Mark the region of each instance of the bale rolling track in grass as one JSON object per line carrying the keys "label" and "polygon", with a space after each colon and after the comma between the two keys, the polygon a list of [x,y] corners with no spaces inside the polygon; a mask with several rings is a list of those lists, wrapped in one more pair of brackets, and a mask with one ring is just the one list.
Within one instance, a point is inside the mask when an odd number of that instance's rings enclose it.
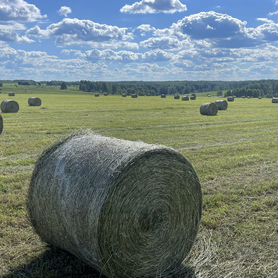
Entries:
{"label": "bale rolling track in grass", "polygon": [[3,122],[3,118],[0,114],[0,136],[2,134],[3,130],[3,124],[4,126]]}
{"label": "bale rolling track in grass", "polygon": [[4,100],[1,104],[0,108],[3,113],[17,113],[19,110],[19,105],[16,101],[10,100]]}
{"label": "bale rolling track in grass", "polygon": [[32,97],[28,99],[28,105],[31,106],[41,106],[42,102],[40,98],[36,97]]}
{"label": "bale rolling track in grass", "polygon": [[176,271],[191,249],[196,236],[201,215],[202,198],[199,180],[191,164],[179,153],[172,149],[160,146],[109,138],[89,133],[80,133],[71,136],[47,150],[38,160],[31,181],[28,197],[28,209],[30,218],[35,230],[40,236],[43,241],[66,250],[80,258],[109,277],[150,277],[163,276]]}
{"label": "bale rolling track in grass", "polygon": [[278,103],[278,97],[273,97],[272,99],[272,103]]}
{"label": "bale rolling track in grass", "polygon": [[216,102],[215,100],[216,107],[217,105],[218,110],[227,110],[228,106],[228,102],[225,100],[217,100]]}
{"label": "bale rolling track in grass", "polygon": [[218,111],[218,109],[215,103],[208,103],[201,105],[200,110],[200,112],[202,115],[213,116],[217,115]]}

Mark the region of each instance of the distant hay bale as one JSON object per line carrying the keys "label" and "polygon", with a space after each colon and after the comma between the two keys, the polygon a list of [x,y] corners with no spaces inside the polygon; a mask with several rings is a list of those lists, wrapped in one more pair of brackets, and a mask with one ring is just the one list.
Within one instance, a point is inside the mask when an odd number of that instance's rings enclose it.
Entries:
{"label": "distant hay bale", "polygon": [[201,105],[200,109],[200,113],[203,115],[209,116],[213,116],[217,115],[218,111],[217,105],[214,103],[207,103],[202,105]]}
{"label": "distant hay bale", "polygon": [[227,101],[230,102],[234,102],[234,97],[233,96],[229,96],[228,98],[227,96]]}
{"label": "distant hay bale", "polygon": [[272,99],[272,103],[278,103],[278,97],[273,97]]}
{"label": "distant hay bale", "polygon": [[4,126],[3,122],[3,118],[0,114],[0,136],[2,134],[3,130],[3,124]]}
{"label": "distant hay bale", "polygon": [[190,97],[186,95],[184,96],[182,96],[181,100],[184,101],[189,101],[190,99]]}
{"label": "distant hay bale", "polygon": [[98,93],[93,94],[96,96],[94,97],[99,97],[101,95]]}
{"label": "distant hay bale", "polygon": [[138,95],[137,94],[133,94],[132,93],[131,98],[138,98]]}
{"label": "distant hay bale", "polygon": [[225,100],[217,100],[216,102],[215,100],[216,107],[217,105],[218,110],[227,110],[228,106],[228,102]]}
{"label": "distant hay bale", "polygon": [[161,98],[166,98],[166,94],[161,94]]}
{"label": "distant hay bale", "polygon": [[28,99],[28,105],[31,106],[41,106],[42,102],[40,98],[36,97],[32,97]]}
{"label": "distant hay bale", "polygon": [[12,100],[4,100],[1,104],[0,108],[3,113],[17,113],[19,110],[19,106],[17,102]]}
{"label": "distant hay bale", "polygon": [[122,93],[122,97],[127,97],[127,94],[126,93]]}
{"label": "distant hay bale", "polygon": [[190,100],[196,100],[197,97],[196,94],[192,94],[190,97]]}
{"label": "distant hay bale", "polygon": [[10,92],[9,94],[8,92],[8,96],[15,96],[15,93],[14,92]]}
{"label": "distant hay bale", "polygon": [[162,277],[175,272],[188,254],[194,242],[198,229],[202,207],[202,195],[198,177],[191,164],[179,153],[172,149],[166,147],[105,137],[89,133],[81,133],[73,135],[48,149],[39,159],[34,170],[28,195],[28,209],[31,222],[42,240],[54,246],[67,250],[109,277]]}
{"label": "distant hay bale", "polygon": [[175,96],[174,94],[174,99],[177,99],[175,100],[180,99],[180,95],[176,94]]}
{"label": "distant hay bale", "polygon": [[110,95],[107,93],[102,94],[105,96],[106,96]]}

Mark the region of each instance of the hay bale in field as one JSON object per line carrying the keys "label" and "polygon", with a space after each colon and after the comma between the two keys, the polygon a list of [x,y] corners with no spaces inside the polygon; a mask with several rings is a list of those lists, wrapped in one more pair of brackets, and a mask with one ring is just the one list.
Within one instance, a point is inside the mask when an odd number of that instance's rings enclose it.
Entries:
{"label": "hay bale in field", "polygon": [[176,100],[180,99],[180,95],[176,94],[175,96],[174,94],[174,99]]}
{"label": "hay bale in field", "polygon": [[40,98],[36,97],[32,97],[28,99],[28,105],[31,106],[41,106],[42,102]]}
{"label": "hay bale in field", "polygon": [[105,96],[106,96],[110,95],[107,93],[102,94]]}
{"label": "hay bale in field", "polygon": [[9,91],[8,96],[15,96],[15,93],[14,92],[10,92]]}
{"label": "hay bale in field", "polygon": [[19,110],[19,106],[17,102],[12,100],[4,100],[1,104],[0,108],[3,113],[17,113]]}
{"label": "hay bale in field", "polygon": [[217,105],[218,110],[227,110],[228,106],[228,102],[225,100],[217,100],[216,102],[215,100],[216,107]]}
{"label": "hay bale in field", "polygon": [[198,177],[190,163],[179,153],[172,149],[160,146],[109,138],[89,133],[82,133],[73,135],[48,149],[39,159],[34,170],[28,195],[28,209],[31,222],[43,241],[66,250],[80,258],[109,277],[160,277],[175,272],[189,252],[194,242],[197,232],[201,215],[202,203],[201,189]]}
{"label": "hay bale in field", "polygon": [[214,103],[207,103],[202,105],[201,105],[200,109],[200,113],[203,115],[209,116],[213,116],[217,115],[218,111],[217,105]]}
{"label": "hay bale in field", "polygon": [[234,97],[230,96],[228,98],[227,96],[227,101],[230,102],[234,102]]}
{"label": "hay bale in field", "polygon": [[132,93],[131,98],[138,98],[138,95],[137,94],[133,94]]}
{"label": "hay bale in field", "polygon": [[196,100],[197,98],[196,94],[191,94],[190,99],[191,100]]}
{"label": "hay bale in field", "polygon": [[273,97],[272,99],[272,103],[278,103],[278,97]]}
{"label": "hay bale in field", "polygon": [[182,96],[181,100],[184,101],[189,101],[190,99],[190,97],[186,95],[184,96]]}
{"label": "hay bale in field", "polygon": [[95,97],[99,97],[101,95],[99,93],[95,93],[94,95]]}
{"label": "hay bale in field", "polygon": [[3,122],[3,118],[0,114],[0,136],[2,134],[3,130],[3,124],[4,126]]}
{"label": "hay bale in field", "polygon": [[122,93],[122,97],[127,97],[127,94],[126,93]]}
{"label": "hay bale in field", "polygon": [[166,94],[161,94],[161,98],[166,98]]}

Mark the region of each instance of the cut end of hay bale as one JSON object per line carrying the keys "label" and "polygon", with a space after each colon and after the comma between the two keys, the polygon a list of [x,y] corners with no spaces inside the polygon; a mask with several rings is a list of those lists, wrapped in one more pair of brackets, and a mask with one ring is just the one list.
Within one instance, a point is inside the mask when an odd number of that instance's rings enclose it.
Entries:
{"label": "cut end of hay bale", "polygon": [[40,98],[36,97],[32,97],[28,99],[28,105],[31,106],[41,106],[42,102]]}
{"label": "cut end of hay bale", "polygon": [[12,100],[4,100],[1,104],[0,108],[3,113],[17,113],[19,110],[19,106],[17,102]]}
{"label": "cut end of hay bale", "polygon": [[82,259],[109,277],[147,277],[164,276],[170,273],[174,273],[188,254],[193,244],[197,233],[201,215],[202,205],[202,198],[199,180],[191,164],[179,153],[173,150],[162,146],[150,145],[140,142],[133,142],[105,137],[89,133],[73,135],[46,151],[37,162],[31,182],[28,199],[28,207],[30,218],[36,231],[44,241],[68,251]]}
{"label": "cut end of hay bale", "polygon": [[212,116],[216,116],[218,112],[218,109],[215,103],[208,103],[201,105],[200,109],[200,113],[201,115]]}
{"label": "cut end of hay bale", "polygon": [[4,125],[3,120],[3,118],[0,114],[0,136],[2,134]]}

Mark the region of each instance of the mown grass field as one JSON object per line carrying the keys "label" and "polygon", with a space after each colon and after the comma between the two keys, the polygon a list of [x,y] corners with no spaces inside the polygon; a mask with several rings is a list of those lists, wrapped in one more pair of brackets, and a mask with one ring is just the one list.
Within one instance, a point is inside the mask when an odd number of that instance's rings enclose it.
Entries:
{"label": "mown grass field", "polygon": [[[212,98],[200,97],[196,101],[186,102],[169,97],[165,99],[157,97],[141,97],[137,99],[125,98],[119,96],[97,97],[72,91],[67,93],[52,92],[44,93],[42,89],[36,96],[42,97],[43,107],[27,107],[27,98],[37,90],[33,89],[30,93],[27,89],[13,98],[20,103],[20,112],[16,114],[4,114],[5,131],[0,137],[0,277],[93,277],[97,275],[94,271],[75,258],[62,251],[50,249],[41,242],[33,231],[27,219],[26,210],[26,197],[31,174],[36,160],[43,150],[60,138],[74,131],[82,129],[91,129],[101,134],[131,140],[141,140],[148,143],[161,144],[178,149],[191,161],[200,177],[204,197],[203,216],[199,236],[188,264],[188,277],[216,278],[227,277],[239,278],[243,277],[258,278],[269,277],[277,271],[277,234],[276,230],[277,212],[277,202],[276,198],[277,188],[277,105],[271,103],[271,99],[238,99],[233,103],[229,103],[228,111],[221,112],[215,117],[207,117],[199,115],[199,107],[201,103],[214,100]],[[0,96],[0,101],[7,99],[6,90]]]}

